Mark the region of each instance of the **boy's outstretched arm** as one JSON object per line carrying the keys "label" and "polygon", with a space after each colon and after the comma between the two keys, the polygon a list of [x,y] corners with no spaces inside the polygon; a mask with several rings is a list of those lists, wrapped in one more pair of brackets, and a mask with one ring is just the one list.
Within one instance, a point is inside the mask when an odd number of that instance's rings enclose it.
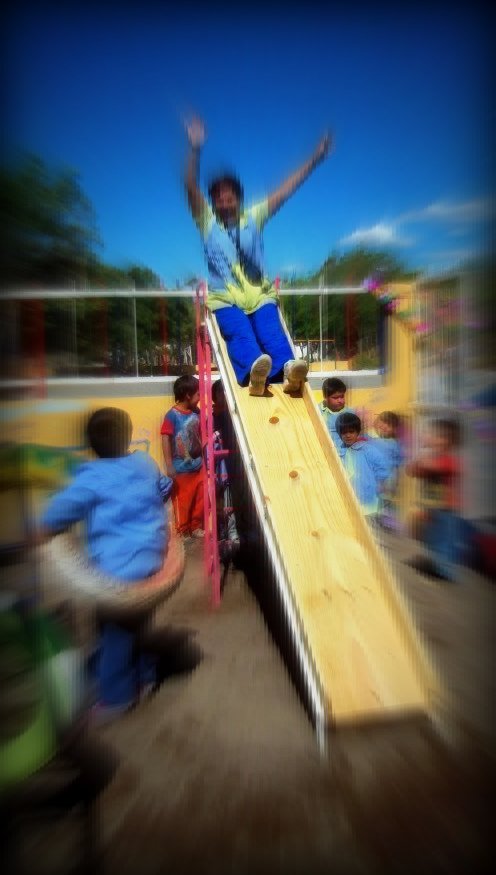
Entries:
{"label": "boy's outstretched arm", "polygon": [[313,171],[328,155],[330,150],[331,142],[329,134],[326,134],[320,141],[310,159],[301,166],[298,170],[288,177],[284,183],[268,197],[268,217],[270,218],[310,175]]}
{"label": "boy's outstretched arm", "polygon": [[206,211],[207,205],[206,201],[199,187],[198,181],[199,175],[199,154],[205,139],[205,130],[203,122],[199,118],[194,118],[185,124],[189,144],[187,162],[185,183],[189,205],[193,216],[196,221],[200,222]]}

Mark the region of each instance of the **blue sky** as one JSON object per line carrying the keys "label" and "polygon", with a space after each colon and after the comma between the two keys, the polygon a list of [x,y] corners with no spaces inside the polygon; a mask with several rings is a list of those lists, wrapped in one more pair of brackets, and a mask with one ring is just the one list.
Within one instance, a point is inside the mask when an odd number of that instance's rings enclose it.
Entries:
{"label": "blue sky", "polygon": [[265,234],[266,266],[270,276],[315,270],[333,250],[344,252],[357,243],[390,247],[405,263],[433,272],[452,266],[484,245],[493,215],[490,134],[493,124],[490,81],[491,19],[473,4],[431,4],[349,4],[349,12],[303,4],[185,4],[184,11],[173,11],[165,4],[143,2],[50,4],[18,0],[7,17],[8,48],[4,62],[8,99],[8,147],[36,152],[50,162],[78,169],[82,188],[92,202],[104,246],[100,257],[112,264],[139,263],[151,268],[170,286],[192,274],[205,273],[201,244],[188,212],[181,181],[186,146],[180,116],[192,108],[204,117],[209,133],[202,157],[202,179],[225,165],[237,170],[244,184],[247,202],[256,200],[275,187],[308,156],[327,127],[335,134],[334,152],[268,225]]}

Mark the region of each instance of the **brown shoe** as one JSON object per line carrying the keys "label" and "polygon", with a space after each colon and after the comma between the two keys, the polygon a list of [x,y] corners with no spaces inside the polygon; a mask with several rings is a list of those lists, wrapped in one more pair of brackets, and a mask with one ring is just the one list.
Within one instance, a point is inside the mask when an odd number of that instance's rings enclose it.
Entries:
{"label": "brown shoe", "polygon": [[308,363],[301,359],[296,360],[291,360],[286,363],[284,367],[284,374],[283,393],[292,394],[301,393],[303,385],[307,377],[308,369]]}
{"label": "brown shoe", "polygon": [[272,360],[270,356],[266,354],[261,354],[254,362],[251,368],[250,374],[249,393],[251,395],[260,397],[264,395],[267,379],[272,367]]}

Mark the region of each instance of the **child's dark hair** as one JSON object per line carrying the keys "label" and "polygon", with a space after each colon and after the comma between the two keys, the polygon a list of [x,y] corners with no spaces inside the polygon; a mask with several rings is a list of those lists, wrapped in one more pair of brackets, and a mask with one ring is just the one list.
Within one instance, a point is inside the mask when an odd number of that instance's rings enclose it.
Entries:
{"label": "child's dark hair", "polygon": [[229,172],[225,172],[217,176],[211,180],[208,186],[208,196],[213,203],[222,184],[223,185],[228,185],[234,192],[241,204],[243,202],[244,194],[243,186],[237,176]]}
{"label": "child's dark hair", "polygon": [[194,375],[182,375],[175,380],[173,389],[175,401],[184,401],[187,397],[195,394],[199,388],[199,381]]}
{"label": "child's dark hair", "polygon": [[431,428],[448,441],[453,446],[460,446],[462,442],[462,430],[460,425],[456,420],[438,419],[431,422]]}
{"label": "child's dark hair", "polygon": [[88,441],[95,454],[101,458],[118,458],[127,454],[132,434],[132,423],[129,414],[125,411],[118,408],[107,407],[98,409],[89,417],[86,428]]}
{"label": "child's dark hair", "polygon": [[399,429],[401,422],[399,415],[392,411],[385,411],[378,414],[377,418],[396,431]]}
{"label": "child's dark hair", "polygon": [[362,426],[360,418],[356,414],[348,412],[339,414],[336,420],[336,430],[340,436],[345,431],[355,431],[360,434]]}
{"label": "child's dark hair", "polygon": [[223,385],[221,379],[215,381],[212,385],[212,399],[215,404],[224,393]]}
{"label": "child's dark hair", "polygon": [[322,387],[323,396],[327,397],[337,392],[346,392],[347,388],[345,384],[341,379],[335,377],[325,378]]}

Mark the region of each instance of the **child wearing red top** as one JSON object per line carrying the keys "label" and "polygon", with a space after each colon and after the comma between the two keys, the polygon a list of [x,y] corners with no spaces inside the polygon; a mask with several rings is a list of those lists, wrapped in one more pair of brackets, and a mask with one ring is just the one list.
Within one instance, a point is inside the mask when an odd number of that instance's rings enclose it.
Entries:
{"label": "child wearing red top", "polygon": [[174,382],[175,405],[166,413],[161,427],[162,445],[166,472],[174,482],[172,498],[178,532],[185,537],[204,538],[203,467],[198,404],[199,400],[199,383],[195,376],[183,375]]}
{"label": "child wearing red top", "polygon": [[456,568],[460,563],[464,562],[470,551],[470,526],[461,516],[461,488],[462,466],[457,451],[461,441],[461,429],[455,421],[441,419],[432,422],[425,439],[425,452],[412,462],[406,466],[406,474],[423,480],[424,488],[422,501],[425,519],[423,538],[431,557],[427,563],[413,560],[410,564],[437,577],[445,580],[454,581],[457,576]]}

